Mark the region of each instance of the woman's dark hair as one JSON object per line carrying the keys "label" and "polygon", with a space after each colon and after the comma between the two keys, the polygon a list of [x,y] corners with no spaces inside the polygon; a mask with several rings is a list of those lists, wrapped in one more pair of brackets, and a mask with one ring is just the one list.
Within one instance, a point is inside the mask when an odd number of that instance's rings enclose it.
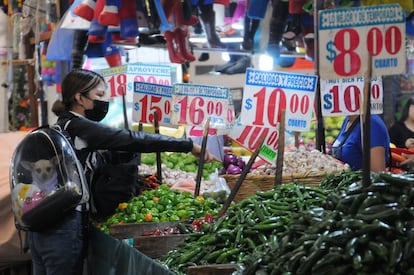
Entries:
{"label": "woman's dark hair", "polygon": [[406,102],[406,104],[405,104],[401,113],[401,116],[399,120],[400,122],[404,122],[408,117],[409,113],[409,109],[411,105],[414,105],[414,98],[409,98]]}
{"label": "woman's dark hair", "polygon": [[62,93],[62,101],[56,101],[52,107],[52,111],[57,115],[58,115],[64,111],[69,111],[72,107],[75,102],[75,94],[79,92],[83,94],[87,93],[97,87],[100,83],[105,81],[103,77],[99,74],[93,71],[82,69],[72,69],[64,78],[61,85]]}

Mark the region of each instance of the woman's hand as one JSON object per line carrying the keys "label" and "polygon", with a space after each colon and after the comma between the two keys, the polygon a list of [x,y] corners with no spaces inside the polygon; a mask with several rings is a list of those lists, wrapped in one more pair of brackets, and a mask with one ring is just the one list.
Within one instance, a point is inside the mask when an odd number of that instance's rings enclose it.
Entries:
{"label": "woman's hand", "polygon": [[[214,161],[221,162],[221,160],[212,154],[206,149],[204,159],[204,161],[208,163],[209,162]],[[193,143],[193,148],[191,152],[191,153],[198,158],[200,158],[201,150],[201,146],[195,143]]]}
{"label": "woman's hand", "polygon": [[405,142],[406,149],[407,147],[408,149],[412,147],[414,147],[414,138],[408,138]]}
{"label": "woman's hand", "polygon": [[400,155],[404,157],[407,159],[403,161],[399,163],[401,164],[399,165],[407,165],[411,166],[414,165],[414,154],[407,154],[403,153]]}

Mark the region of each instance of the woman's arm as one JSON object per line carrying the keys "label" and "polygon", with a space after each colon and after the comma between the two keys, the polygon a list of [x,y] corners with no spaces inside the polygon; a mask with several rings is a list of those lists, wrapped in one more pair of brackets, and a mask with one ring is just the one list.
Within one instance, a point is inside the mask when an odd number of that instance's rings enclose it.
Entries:
{"label": "woman's arm", "polygon": [[374,172],[380,172],[385,171],[386,167],[386,164],[384,160],[385,150],[385,148],[381,146],[375,146],[377,147],[372,147],[370,151],[370,161],[371,171]]}

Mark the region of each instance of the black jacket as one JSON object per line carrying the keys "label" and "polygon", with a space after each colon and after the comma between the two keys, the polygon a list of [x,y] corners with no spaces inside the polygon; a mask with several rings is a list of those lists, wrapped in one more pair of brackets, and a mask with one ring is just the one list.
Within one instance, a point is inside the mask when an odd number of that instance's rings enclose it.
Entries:
{"label": "black jacket", "polygon": [[83,164],[87,154],[92,151],[103,150],[117,151],[136,152],[148,153],[149,152],[162,152],[166,151],[173,152],[190,152],[193,147],[193,143],[191,139],[179,139],[162,135],[141,132],[137,132],[125,129],[111,127],[101,123],[93,121],[81,116],[77,116],[69,112],[65,112],[59,116],[57,123],[63,129],[66,122],[70,120],[66,130],[73,142],[78,138],[86,142],[86,147],[81,150],[77,150],[78,157]]}

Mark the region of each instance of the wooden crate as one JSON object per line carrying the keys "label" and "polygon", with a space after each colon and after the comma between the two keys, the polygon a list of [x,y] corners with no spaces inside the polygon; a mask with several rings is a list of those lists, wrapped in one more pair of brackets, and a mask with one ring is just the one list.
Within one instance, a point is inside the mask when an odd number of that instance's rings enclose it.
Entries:
{"label": "wooden crate", "polygon": [[142,236],[145,231],[150,231],[154,230],[158,228],[162,230],[166,227],[173,227],[177,226],[178,222],[145,222],[143,223],[139,223],[121,224],[111,225],[109,229],[111,237],[112,236],[118,239],[125,239],[133,237],[137,237]]}
{"label": "wooden crate", "polygon": [[135,248],[149,257],[155,259],[165,255],[171,250],[173,250],[178,244],[186,239],[190,234],[177,234],[158,236],[151,235],[149,236],[143,236],[144,231],[151,231],[157,229],[163,230],[166,227],[172,227],[176,226],[179,222],[161,222],[157,223],[153,222],[147,222],[145,223],[134,224],[130,224],[110,225],[110,235],[115,238],[123,240],[127,239],[132,240],[132,244],[134,248]]}
{"label": "wooden crate", "polygon": [[165,255],[170,251],[177,247],[179,243],[184,241],[190,234],[174,234],[176,235],[154,236],[150,236],[134,237],[133,242],[134,249],[135,248],[149,257],[155,259],[159,258]]}

